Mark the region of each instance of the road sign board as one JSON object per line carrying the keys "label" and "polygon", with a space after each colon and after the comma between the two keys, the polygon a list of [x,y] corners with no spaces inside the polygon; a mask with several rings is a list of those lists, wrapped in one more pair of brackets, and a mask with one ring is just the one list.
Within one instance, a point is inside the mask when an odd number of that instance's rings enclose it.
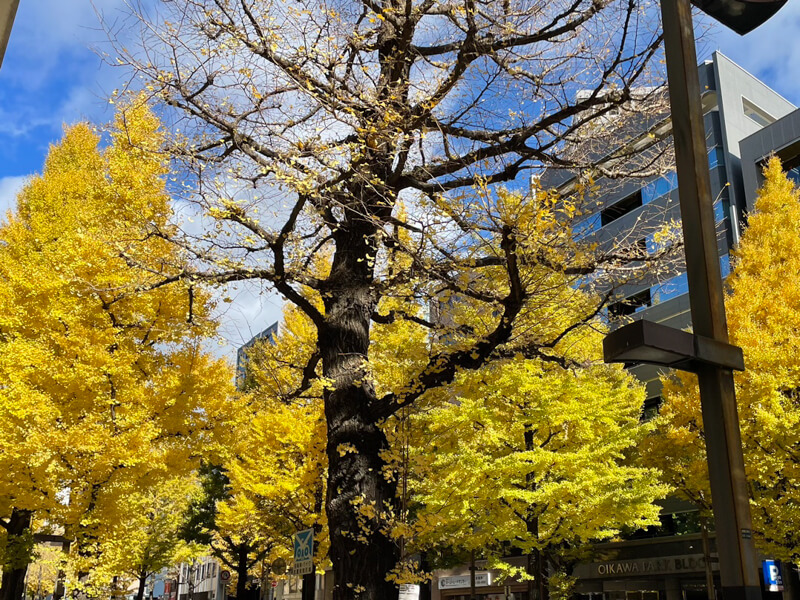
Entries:
{"label": "road sign board", "polygon": [[273,574],[282,575],[286,572],[287,563],[284,559],[279,557],[274,560],[271,565],[270,569]]}
{"label": "road sign board", "polygon": [[292,570],[292,574],[297,575],[302,575],[312,573],[314,569],[313,564],[314,534],[313,528],[296,532],[294,539],[294,566]]}
{"label": "road sign board", "polygon": [[230,581],[231,577],[231,575],[230,571],[226,570],[221,570],[219,574],[219,579],[224,582]]}

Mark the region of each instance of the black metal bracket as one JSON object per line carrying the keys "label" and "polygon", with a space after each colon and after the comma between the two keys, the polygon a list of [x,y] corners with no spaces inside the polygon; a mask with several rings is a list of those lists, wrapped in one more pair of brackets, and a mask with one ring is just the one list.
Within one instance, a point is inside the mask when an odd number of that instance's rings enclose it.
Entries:
{"label": "black metal bracket", "polygon": [[703,366],[711,366],[740,371],[744,371],[744,360],[741,348],[706,337],[679,330],[671,327],[644,320],[638,320],[611,332],[603,341],[604,360],[608,363],[620,362],[630,364],[644,363],[657,365],[690,372],[696,372]]}

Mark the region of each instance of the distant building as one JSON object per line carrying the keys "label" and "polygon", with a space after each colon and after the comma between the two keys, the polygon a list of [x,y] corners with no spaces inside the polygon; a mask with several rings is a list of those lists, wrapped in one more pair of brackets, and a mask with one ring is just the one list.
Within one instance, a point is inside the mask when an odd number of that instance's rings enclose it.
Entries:
{"label": "distant building", "polygon": [[175,569],[175,577],[164,584],[164,600],[225,600],[227,596],[227,582],[231,578],[228,572],[227,580],[222,574],[225,570],[219,564],[217,560],[211,557],[202,557],[190,563],[182,563]]}
{"label": "distant building", "polygon": [[[745,213],[751,208],[757,182],[755,176],[742,176],[749,171],[753,158],[743,159],[744,148],[753,153],[757,142],[787,129],[795,120],[800,125],[800,115],[792,117],[797,107],[723,55],[716,51],[711,59],[698,66],[705,125],[711,186],[718,236],[718,250],[723,278],[730,272],[729,250],[738,242]],[[594,200],[595,211],[575,225],[576,236],[603,244],[620,238],[637,239],[643,248],[652,247],[651,235],[659,223],[681,219],[676,176],[673,171],[647,182],[629,181],[608,186],[611,191],[603,194],[604,180],[597,182],[600,193]],[[654,277],[623,287],[616,302],[609,307],[609,316],[645,319],[681,329],[691,326],[687,281],[684,267],[665,280]],[[660,399],[659,367],[643,365],[631,369],[647,386],[648,402],[654,410]],[[576,176],[568,173],[559,173],[555,182],[543,180],[545,186],[565,190],[573,186]],[[669,135],[672,124],[666,115],[660,122],[651,126],[660,136]],[[746,139],[745,143],[740,151],[740,142]]]}
{"label": "distant building", "polygon": [[238,389],[243,389],[247,387],[247,366],[249,361],[248,352],[258,343],[262,340],[267,340],[273,344],[279,330],[279,323],[275,322],[249,340],[237,350],[236,373],[236,384]]}

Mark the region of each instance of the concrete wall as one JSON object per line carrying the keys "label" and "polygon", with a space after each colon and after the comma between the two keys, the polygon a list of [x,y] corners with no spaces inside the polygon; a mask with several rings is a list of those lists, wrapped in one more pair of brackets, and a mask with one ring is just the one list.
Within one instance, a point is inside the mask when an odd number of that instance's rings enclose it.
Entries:
{"label": "concrete wall", "polygon": [[773,153],[785,161],[800,155],[800,110],[795,110],[771,125],[762,129],[739,142],[740,150],[742,175],[746,207],[746,211],[752,211],[758,190],[762,183],[761,170],[761,162]]}

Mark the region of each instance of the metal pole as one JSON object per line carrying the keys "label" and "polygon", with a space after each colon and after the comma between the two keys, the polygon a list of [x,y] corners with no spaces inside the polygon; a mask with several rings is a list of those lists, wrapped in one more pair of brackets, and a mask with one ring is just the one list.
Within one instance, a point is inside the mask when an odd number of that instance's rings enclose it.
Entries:
{"label": "metal pole", "polygon": [[[727,343],[728,338],[712,202],[693,28],[689,0],[661,0],[670,99],[690,302],[694,333]],[[755,550],[751,537],[751,523],[732,370],[713,366],[704,366],[698,370],[698,374],[720,569],[723,600],[759,600],[761,596]]]}

